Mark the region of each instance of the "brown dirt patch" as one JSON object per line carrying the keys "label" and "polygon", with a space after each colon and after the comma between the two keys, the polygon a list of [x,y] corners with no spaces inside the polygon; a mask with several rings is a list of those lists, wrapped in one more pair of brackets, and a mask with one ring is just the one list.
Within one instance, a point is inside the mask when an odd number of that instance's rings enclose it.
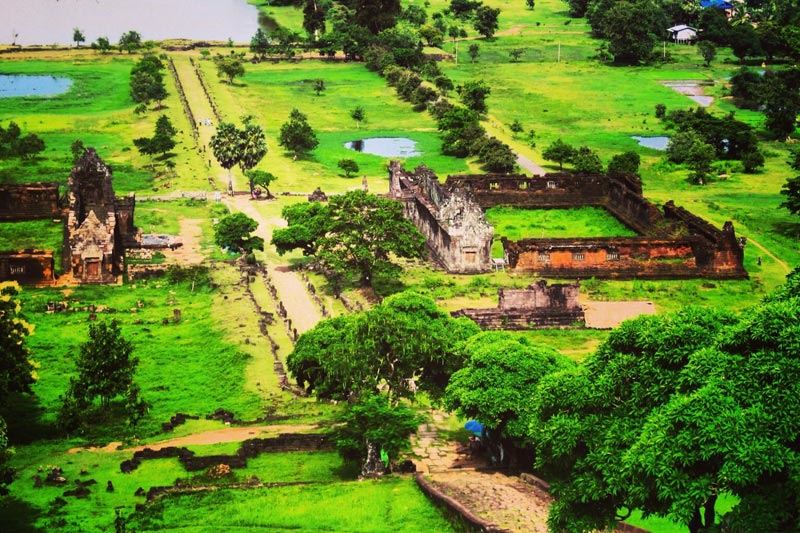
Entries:
{"label": "brown dirt patch", "polygon": [[582,304],[585,314],[585,319],[586,327],[598,329],[608,329],[616,327],[624,321],[630,319],[635,318],[641,315],[652,315],[657,313],[654,304],[649,301],[600,302],[596,301],[587,301]]}

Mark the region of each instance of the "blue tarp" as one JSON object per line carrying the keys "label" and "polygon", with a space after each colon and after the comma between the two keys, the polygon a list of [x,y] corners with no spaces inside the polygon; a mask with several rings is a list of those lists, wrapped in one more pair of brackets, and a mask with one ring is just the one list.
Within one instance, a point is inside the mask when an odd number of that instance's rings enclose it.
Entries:
{"label": "blue tarp", "polygon": [[701,0],[701,7],[704,8],[712,7],[720,9],[732,9],[733,6],[732,3],[726,0]]}
{"label": "blue tarp", "polygon": [[470,420],[465,423],[464,427],[471,432],[478,436],[482,435],[483,431],[483,425],[475,420]]}

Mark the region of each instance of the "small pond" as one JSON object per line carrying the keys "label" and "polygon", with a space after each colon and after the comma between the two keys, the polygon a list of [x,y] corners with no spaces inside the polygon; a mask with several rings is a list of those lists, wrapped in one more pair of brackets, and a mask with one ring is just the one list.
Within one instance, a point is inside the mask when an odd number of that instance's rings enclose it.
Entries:
{"label": "small pond", "polygon": [[712,85],[708,82],[695,80],[672,80],[660,82],[665,86],[670,88],[677,92],[690,98],[703,107],[707,107],[713,103],[714,97],[705,95],[705,87]]}
{"label": "small pond", "polygon": [[367,138],[344,143],[345,148],[356,151],[384,157],[390,157],[407,158],[421,155],[423,153],[416,150],[416,142],[411,139],[402,137],[377,137],[373,138]]}
{"label": "small pond", "polygon": [[257,30],[259,17],[257,8],[243,0],[2,0],[2,15],[0,19],[0,43],[24,45],[75,45],[72,40],[74,27],[81,29],[86,39],[82,46],[87,46],[99,37],[106,37],[115,45],[123,33],[133,30],[138,32],[144,40],[159,40],[176,38],[226,41],[229,37],[235,42],[248,43]]}
{"label": "small pond", "polygon": [[43,75],[14,75],[0,74],[0,98],[27,96],[51,96],[64,93],[72,86],[72,79]]}
{"label": "small pond", "polygon": [[635,135],[630,137],[637,141],[638,141],[639,145],[657,150],[665,150],[669,142],[670,137],[666,136],[654,136],[650,137],[636,136]]}

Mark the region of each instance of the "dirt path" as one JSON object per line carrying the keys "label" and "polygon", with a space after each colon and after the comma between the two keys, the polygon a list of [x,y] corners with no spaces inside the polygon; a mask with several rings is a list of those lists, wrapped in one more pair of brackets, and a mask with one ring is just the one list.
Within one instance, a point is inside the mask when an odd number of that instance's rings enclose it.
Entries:
{"label": "dirt path", "polygon": [[535,176],[543,176],[546,174],[546,170],[542,167],[528,158],[517,153],[517,164],[522,168],[526,170]]}
{"label": "dirt path", "polygon": [[634,318],[644,314],[656,314],[656,309],[652,302],[646,301],[631,301],[613,302],[587,301],[582,302],[582,306],[584,310],[586,327],[600,329],[610,329],[619,326],[623,321]]}
{"label": "dirt path", "polygon": [[[320,311],[311,298],[303,281],[298,274],[290,270],[287,265],[267,263],[267,268],[270,277],[286,310],[287,316],[298,333],[302,333],[314,327],[322,318]],[[246,214],[257,221],[259,225],[255,233],[268,243],[271,239],[272,229],[282,224],[284,220],[267,219],[256,209],[252,200],[247,196],[239,195],[227,201],[233,208]]]}
{"label": "dirt path", "polygon": [[174,250],[165,249],[162,253],[166,256],[166,262],[184,265],[194,265],[202,263],[204,259],[201,248],[200,241],[202,236],[201,219],[180,219],[180,236],[182,245]]}

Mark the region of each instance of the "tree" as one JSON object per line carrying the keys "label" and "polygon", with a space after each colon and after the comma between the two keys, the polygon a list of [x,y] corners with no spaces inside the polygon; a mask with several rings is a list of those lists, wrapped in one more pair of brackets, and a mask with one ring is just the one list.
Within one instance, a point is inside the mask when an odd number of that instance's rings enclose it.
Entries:
{"label": "tree", "polygon": [[359,172],[359,167],[356,161],[351,159],[343,159],[338,161],[337,165],[341,170],[345,172],[345,177],[349,177],[353,174]]}
{"label": "tree", "polygon": [[309,40],[314,41],[321,35],[325,33],[326,25],[325,25],[327,13],[331,6],[330,2],[326,0],[305,0],[303,10],[303,27],[309,37]]}
{"label": "tree", "polygon": [[315,133],[309,124],[305,115],[295,108],[293,108],[290,114],[289,120],[281,126],[279,136],[279,144],[288,151],[293,153],[293,161],[302,154],[306,154],[316,148],[319,143]]}
{"label": "tree", "polygon": [[686,162],[693,173],[690,177],[690,181],[695,184],[703,185],[706,181],[712,167],[711,167],[716,157],[714,147],[702,141],[693,144],[690,149]]}
{"label": "tree", "polygon": [[462,344],[480,330],[472,320],[463,318],[455,319],[437,307],[432,298],[411,292],[404,292],[389,296],[370,310],[326,320],[300,336],[292,353],[287,358],[287,367],[301,386],[306,386],[309,392],[314,391],[318,398],[340,399],[372,393],[380,388],[386,391],[388,403],[397,404],[402,398],[411,398],[415,393],[412,381],[435,398],[441,398],[453,372],[461,368],[465,361]]}
{"label": "tree", "polygon": [[317,96],[320,96],[323,91],[324,91],[326,87],[325,86],[324,80],[320,79],[316,79],[314,85],[314,90]]}
{"label": "tree", "polygon": [[77,379],[70,385],[73,391],[79,391],[82,398],[90,402],[95,398],[99,398],[103,409],[107,411],[113,398],[126,393],[133,382],[133,377],[140,359],[133,355],[134,345],[122,336],[119,324],[115,319],[109,322],[100,322],[89,325],[89,339],[81,345],[76,363]]}
{"label": "tree", "polygon": [[32,160],[40,153],[45,150],[45,141],[35,134],[29,133],[18,140],[15,146],[15,154],[23,160]]}
{"label": "tree", "polygon": [[92,49],[100,51],[102,54],[106,54],[111,49],[111,45],[108,37],[98,37],[97,40],[90,45]]}
{"label": "tree", "polygon": [[[358,190],[335,196],[329,201],[328,205],[317,208],[316,216],[309,222],[288,218],[288,228],[274,230],[273,242],[280,252],[303,246],[312,247],[314,256],[322,268],[339,275],[356,272],[360,277],[360,284],[371,287],[374,274],[389,275],[395,274],[400,270],[391,260],[392,256],[418,259],[423,257],[425,240],[413,224],[404,217],[401,205],[397,202]],[[297,223],[303,228],[297,239]]]}
{"label": "tree", "polygon": [[713,42],[706,40],[701,40],[697,45],[698,50],[703,58],[705,62],[705,66],[708,67],[716,56],[716,47]]}
{"label": "tree", "polygon": [[559,170],[563,170],[563,163],[572,161],[578,151],[572,146],[564,142],[560,138],[547,147],[542,153],[542,156],[547,160],[557,162],[559,165]]}
{"label": "tree", "polygon": [[532,400],[539,382],[545,375],[560,370],[570,369],[576,366],[573,362],[550,347],[535,345],[525,338],[505,332],[493,331],[478,334],[468,340],[464,350],[468,357],[464,367],[454,373],[447,386],[443,400],[444,406],[450,411],[455,411],[461,418],[471,418],[480,421],[490,434],[490,438],[518,448],[525,448],[532,415]]}
{"label": "tree", "polygon": [[477,43],[471,43],[468,48],[468,53],[471,59],[471,62],[474,63],[478,56],[480,52],[480,45]]}
{"label": "tree", "polygon": [[350,111],[350,117],[356,122],[358,130],[360,128],[360,124],[364,121],[366,117],[364,109],[360,106],[357,106]]}
{"label": "tree", "polygon": [[535,7],[535,0],[526,0],[526,4],[527,8],[533,10]]}
{"label": "tree", "polygon": [[[245,116],[243,119],[243,130],[237,130],[237,138],[238,164],[243,174],[247,176],[248,172],[256,166],[263,158],[266,154],[268,150],[264,131],[260,126],[254,123],[252,116]],[[255,183],[251,178],[249,182],[251,196],[253,195]]]}
{"label": "tree", "polygon": [[486,104],[486,99],[492,91],[489,85],[483,80],[471,80],[458,87],[458,93],[463,104],[469,109],[477,113],[482,114],[487,112],[488,108]]}
{"label": "tree", "polygon": [[165,99],[168,94],[163,79],[164,64],[158,57],[153,54],[146,54],[131,68],[130,91],[131,97],[135,103],[147,104],[152,101],[157,101],[160,108],[161,106],[161,101]]}
{"label": "tree", "polygon": [[317,249],[317,240],[327,232],[328,216],[327,206],[320,202],[308,202],[284,206],[280,215],[287,221],[287,227],[276,229],[273,233],[271,242],[281,256],[294,249],[300,249],[306,257],[314,255]]}
{"label": "tree", "polygon": [[473,26],[476,31],[488,39],[492,38],[499,26],[498,20],[500,12],[500,8],[492,8],[481,4],[475,11]]}
{"label": "tree", "polygon": [[230,85],[234,85],[234,78],[243,76],[245,73],[245,68],[238,56],[227,56],[217,55],[214,60],[217,67],[217,73],[219,78],[226,79]]}
{"label": "tree", "polygon": [[6,486],[14,480],[15,473],[15,469],[7,464],[13,455],[14,450],[9,445],[7,433],[7,425],[3,417],[0,417],[0,496],[7,495],[9,492]]}
{"label": "tree", "polygon": [[613,55],[615,63],[626,64],[637,64],[650,61],[655,43],[660,41],[667,24],[663,10],[651,0],[634,0],[630,2],[617,2],[608,12],[604,19],[604,30],[608,43],[608,50]]}
{"label": "tree", "polygon": [[70,151],[72,155],[72,163],[74,166],[83,155],[86,149],[85,145],[81,139],[75,139],[70,146]]}
{"label": "tree", "polygon": [[453,16],[462,20],[466,20],[472,16],[476,9],[480,7],[482,3],[480,0],[451,0],[448,10]]}
{"label": "tree", "polygon": [[609,175],[628,174],[638,175],[639,167],[641,160],[639,154],[633,151],[628,151],[621,154],[614,155],[609,163],[607,171]]}
{"label": "tree", "polygon": [[174,137],[177,133],[177,131],[174,127],[169,119],[166,115],[162,115],[157,119],[153,139],[154,148],[157,153],[165,154],[174,148],[176,144]]}
{"label": "tree", "polygon": [[[589,531],[615,527],[630,509],[641,509],[643,513],[669,517],[688,526],[696,513],[714,516],[715,483],[722,480],[706,477],[705,464],[686,465],[676,447],[693,447],[692,458],[705,454],[705,440],[669,437],[673,442],[668,444],[662,439],[655,441],[645,428],[650,422],[670,424],[676,417],[668,417],[661,411],[680,389],[693,354],[702,354],[713,345],[718,335],[736,322],[736,317],[728,312],[710,309],[688,308],[676,313],[656,316],[645,316],[625,322],[611,333],[606,341],[576,369],[558,372],[543,377],[534,400],[534,420],[529,429],[536,449],[536,468],[549,482],[556,501],[551,507],[548,525],[554,531]],[[675,468],[659,465],[644,469],[641,462],[654,454],[663,455],[662,461]],[[726,408],[722,405],[703,419],[712,418]],[[713,432],[718,425],[705,423],[704,428]],[[721,372],[732,372],[736,367],[719,367]],[[694,424],[681,415],[681,423]]]}
{"label": "tree", "polygon": [[21,304],[18,298],[19,292],[19,285],[15,282],[0,282],[0,405],[4,405],[11,393],[32,393],[31,386],[37,381],[37,375],[35,370],[38,365],[31,358],[29,349],[26,344],[26,338],[33,334],[34,327],[25,321],[21,313]]}
{"label": "tree", "polygon": [[265,191],[265,198],[273,198],[273,197],[269,190],[269,185],[277,179],[277,176],[269,172],[258,170],[249,170],[245,172],[245,176],[248,178],[251,191],[254,196],[256,195],[256,188],[259,188],[263,187]]}
{"label": "tree", "polygon": [[751,174],[757,172],[758,167],[763,167],[765,163],[764,155],[758,150],[755,150],[746,152],[741,155],[741,160],[745,173]]}
{"label": "tree", "polygon": [[[338,424],[333,428],[333,438],[339,453],[346,462],[357,462],[362,465],[361,477],[370,477],[389,472],[391,463],[396,459],[399,451],[408,446],[410,435],[414,434],[423,420],[417,412],[402,404],[389,404],[383,396],[373,393],[360,396],[352,403],[348,403],[337,420]],[[386,464],[381,458],[386,457]]]}
{"label": "tree", "polygon": [[516,48],[509,51],[509,56],[511,57],[511,61],[514,62],[518,62],[521,56],[525,53],[525,49],[523,48]]}
{"label": "tree", "polygon": [[84,34],[82,30],[76,27],[73,30],[73,35],[72,40],[76,43],[76,47],[80,47],[80,43],[85,42],[85,38]]}
{"label": "tree", "polygon": [[121,50],[126,50],[129,54],[138,49],[142,47],[141,35],[137,32],[132,30],[123,34],[120,38],[118,43]]}
{"label": "tree", "polygon": [[258,223],[254,220],[243,213],[239,212],[227,215],[219,220],[214,229],[215,233],[214,238],[215,242],[218,246],[248,254],[252,253],[256,250],[264,250],[264,240],[260,237],[251,234],[258,228]]}
{"label": "tree", "polygon": [[485,137],[476,141],[473,150],[477,149],[477,154],[479,159],[483,164],[483,168],[489,172],[506,173],[510,173],[515,169],[517,161],[517,156],[508,145],[494,137]]}
{"label": "tree", "polygon": [[602,173],[603,166],[599,156],[596,152],[585,146],[581,146],[572,158],[572,163],[575,171],[580,173],[591,174],[597,174]]}
{"label": "tree", "polygon": [[215,157],[220,165],[228,171],[229,182],[228,189],[229,194],[233,194],[233,183],[231,170],[239,161],[241,156],[239,148],[240,132],[233,123],[225,122],[221,122],[218,126],[215,133],[210,140],[209,145]]}
{"label": "tree", "polygon": [[780,205],[781,208],[787,208],[792,215],[800,214],[800,176],[793,178],[789,178],[782,187],[781,192],[786,198]]}
{"label": "tree", "polygon": [[444,75],[436,76],[434,83],[437,88],[443,96],[447,96],[449,92],[454,89],[454,85],[452,81],[448,76]]}
{"label": "tree", "polygon": [[438,47],[442,45],[444,40],[444,35],[435,25],[423,25],[418,31],[419,35],[425,42],[428,47]]}
{"label": "tree", "polygon": [[145,155],[149,157],[150,164],[151,166],[151,170],[154,170],[154,166],[153,157],[157,153],[157,148],[152,138],[146,137],[142,137],[140,138],[133,139],[134,146],[135,146],[141,155]]}
{"label": "tree", "polygon": [[452,155],[458,157],[465,157],[472,153],[473,145],[485,136],[485,131],[478,121],[478,114],[471,110],[460,106],[453,106],[443,112],[437,122],[437,127],[441,133],[442,141],[442,152],[447,155]]}
{"label": "tree", "polygon": [[800,112],[800,72],[796,68],[776,74],[765,73],[763,83],[764,113],[766,117],[766,128],[773,134],[775,138],[782,139],[789,137],[795,133],[797,117]]}
{"label": "tree", "polygon": [[259,59],[263,59],[269,50],[270,46],[270,42],[266,33],[259,27],[250,42],[250,51],[254,53]]}

